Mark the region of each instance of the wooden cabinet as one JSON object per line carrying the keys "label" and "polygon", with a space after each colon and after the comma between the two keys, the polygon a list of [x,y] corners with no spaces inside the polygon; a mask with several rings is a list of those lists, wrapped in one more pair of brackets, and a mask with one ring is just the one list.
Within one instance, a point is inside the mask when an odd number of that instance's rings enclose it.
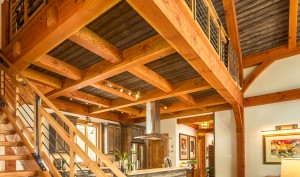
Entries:
{"label": "wooden cabinet", "polygon": [[102,135],[103,153],[106,154],[111,154],[115,152],[115,149],[121,149],[121,128],[119,125],[111,124],[102,124],[102,131],[103,129]]}
{"label": "wooden cabinet", "polygon": [[149,154],[149,168],[161,168],[164,163],[164,158],[169,156],[169,141],[168,134],[164,134],[164,138],[160,140],[148,140],[149,148],[148,150]]}
{"label": "wooden cabinet", "polygon": [[[57,134],[55,129],[51,126],[49,126],[49,149],[51,153],[65,153],[70,151],[70,148],[68,144]],[[65,123],[55,114],[51,114],[51,115],[61,126],[68,134],[69,132],[69,126]],[[75,125],[76,125],[77,117],[69,116],[65,116]]]}
{"label": "wooden cabinet", "polygon": [[131,145],[132,141],[137,141],[139,140],[134,140],[134,137],[141,136],[143,136],[145,133],[145,127],[141,126],[133,125],[123,125],[122,128],[122,134],[121,132],[122,138],[122,152],[127,152],[131,151]]}

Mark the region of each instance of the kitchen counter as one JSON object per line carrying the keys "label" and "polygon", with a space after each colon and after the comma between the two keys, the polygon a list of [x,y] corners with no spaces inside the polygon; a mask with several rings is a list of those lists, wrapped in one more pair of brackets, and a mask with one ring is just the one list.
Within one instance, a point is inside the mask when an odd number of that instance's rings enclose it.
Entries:
{"label": "kitchen counter", "polygon": [[168,168],[159,168],[151,169],[139,170],[133,171],[129,174],[126,175],[129,177],[162,177],[160,176],[169,177],[186,177],[186,168],[178,167],[172,167]]}

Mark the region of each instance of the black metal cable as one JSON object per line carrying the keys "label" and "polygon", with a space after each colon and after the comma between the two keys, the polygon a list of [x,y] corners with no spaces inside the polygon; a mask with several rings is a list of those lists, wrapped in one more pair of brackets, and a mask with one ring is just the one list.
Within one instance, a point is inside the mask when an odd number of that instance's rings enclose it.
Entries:
{"label": "black metal cable", "polygon": [[27,106],[32,112],[33,114],[34,112],[26,102],[19,93],[17,93],[21,99]]}
{"label": "black metal cable", "polygon": [[[24,106],[20,106],[28,116],[32,121],[33,123],[34,121],[34,120],[29,114],[23,107]],[[18,103],[20,104],[19,100]]]}

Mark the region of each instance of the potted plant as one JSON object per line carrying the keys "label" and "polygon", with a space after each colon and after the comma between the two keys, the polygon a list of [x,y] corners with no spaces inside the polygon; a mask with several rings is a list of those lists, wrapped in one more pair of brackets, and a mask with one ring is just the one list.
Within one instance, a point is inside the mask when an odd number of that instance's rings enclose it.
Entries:
{"label": "potted plant", "polygon": [[207,174],[208,177],[214,177],[214,173],[215,173],[213,165],[212,167],[208,167],[206,168]]}
{"label": "potted plant", "polygon": [[193,168],[191,169],[195,169],[195,165],[198,164],[198,161],[194,159],[192,159],[188,161],[188,164]]}
{"label": "potted plant", "polygon": [[118,156],[120,164],[120,168],[122,172],[126,172],[128,169],[128,157],[136,153],[134,152],[128,152],[120,153],[122,152],[118,149],[116,149],[115,153],[114,153],[117,158]]}

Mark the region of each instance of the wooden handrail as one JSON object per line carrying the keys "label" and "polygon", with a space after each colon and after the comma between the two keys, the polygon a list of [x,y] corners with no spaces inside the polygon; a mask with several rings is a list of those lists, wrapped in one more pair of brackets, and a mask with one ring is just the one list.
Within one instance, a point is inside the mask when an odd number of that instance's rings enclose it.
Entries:
{"label": "wooden handrail", "polygon": [[[49,108],[53,110],[56,115],[67,125],[69,126],[70,132],[78,136],[88,147],[90,149],[98,156],[105,165],[111,169],[113,173],[119,177],[126,177],[102,152],[84,135],[78,130],[76,126],[72,124],[72,123],[66,116],[62,114],[56,106],[37,89],[24,75],[20,72],[5,58],[1,52],[0,56],[10,68],[6,69],[2,64],[0,67],[12,76],[15,75],[11,73],[17,74],[22,80],[26,82],[26,85],[32,89],[41,99]],[[86,164],[96,176],[107,176],[103,172],[82,150],[77,144],[70,140],[70,137],[54,119],[45,109],[41,104],[38,108],[41,113],[45,118],[48,122],[69,145],[74,151],[78,155],[84,160]],[[30,101],[34,97],[27,91],[26,93],[31,96]],[[23,88],[23,87],[19,82],[19,86]],[[11,79],[13,80],[13,76]]]}

